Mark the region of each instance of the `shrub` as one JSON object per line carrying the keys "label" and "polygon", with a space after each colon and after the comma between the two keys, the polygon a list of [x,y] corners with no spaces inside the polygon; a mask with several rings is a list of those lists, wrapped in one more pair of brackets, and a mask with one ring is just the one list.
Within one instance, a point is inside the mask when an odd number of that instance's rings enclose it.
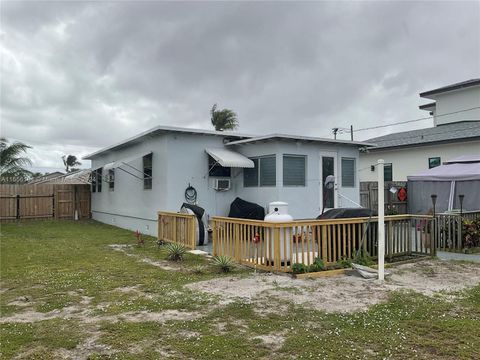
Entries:
{"label": "shrub", "polygon": [[362,255],[360,255],[356,256],[353,262],[354,262],[357,264],[365,266],[369,266],[373,264],[375,264],[374,263],[369,253],[367,252],[366,252]]}
{"label": "shrub", "polygon": [[293,263],[292,270],[294,274],[297,274],[304,273],[308,272],[307,266],[302,263],[295,263],[294,265]]}
{"label": "shrub", "polygon": [[234,266],[234,262],[233,262],[232,258],[223,255],[221,256],[216,256],[214,257],[212,262],[214,266],[218,268],[221,272],[227,273],[231,271]]}
{"label": "shrub", "polygon": [[343,259],[337,261],[337,263],[340,267],[345,268],[351,268],[352,266],[352,261],[348,259],[344,258],[341,258]]}
{"label": "shrub", "polygon": [[464,219],[462,223],[463,227],[462,232],[463,233],[464,247],[469,248],[476,247],[480,246],[480,219],[474,220],[468,220]]}
{"label": "shrub", "polygon": [[326,269],[325,265],[323,261],[320,257],[316,257],[313,263],[308,267],[308,271],[311,272],[316,272],[323,271]]}
{"label": "shrub", "polygon": [[176,243],[171,243],[166,246],[167,254],[167,259],[171,261],[182,261],[187,249],[184,245]]}

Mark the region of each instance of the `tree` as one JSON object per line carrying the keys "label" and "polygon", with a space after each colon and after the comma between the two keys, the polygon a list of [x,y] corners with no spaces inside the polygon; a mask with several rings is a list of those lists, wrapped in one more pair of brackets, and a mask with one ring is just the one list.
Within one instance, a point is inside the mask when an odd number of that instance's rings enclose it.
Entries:
{"label": "tree", "polygon": [[76,156],[72,155],[63,155],[62,158],[65,168],[66,172],[72,172],[77,170],[79,170],[73,167],[78,166],[82,164],[78,161]]}
{"label": "tree", "polygon": [[5,138],[0,138],[0,183],[8,183],[25,182],[29,180],[31,176],[31,172],[23,168],[32,164],[31,160],[27,157],[23,156],[31,147],[21,142],[15,142],[11,143]]}
{"label": "tree", "polygon": [[211,122],[214,127],[216,131],[235,130],[239,125],[237,117],[237,114],[233,111],[229,109],[217,110],[217,104],[214,104],[211,110]]}

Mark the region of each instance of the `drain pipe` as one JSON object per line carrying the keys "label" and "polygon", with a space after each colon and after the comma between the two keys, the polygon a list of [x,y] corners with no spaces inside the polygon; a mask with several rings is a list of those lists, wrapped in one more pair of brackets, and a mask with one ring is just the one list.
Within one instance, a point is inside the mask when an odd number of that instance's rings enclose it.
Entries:
{"label": "drain pipe", "polygon": [[384,160],[379,158],[378,163],[378,280],[382,282],[384,281],[384,265],[385,243],[385,237],[384,214]]}

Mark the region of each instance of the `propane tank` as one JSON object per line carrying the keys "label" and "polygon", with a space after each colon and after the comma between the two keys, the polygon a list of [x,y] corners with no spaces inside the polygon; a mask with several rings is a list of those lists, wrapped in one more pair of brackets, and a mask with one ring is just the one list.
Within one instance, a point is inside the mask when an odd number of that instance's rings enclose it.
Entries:
{"label": "propane tank", "polygon": [[275,222],[284,222],[293,221],[293,217],[292,216],[288,214],[288,203],[279,201],[275,202],[271,202],[269,205],[269,213],[265,216],[264,220],[266,221]]}
{"label": "propane tank", "polygon": [[[269,203],[269,213],[265,216],[264,220],[268,222],[288,222],[293,221],[293,217],[288,214],[288,203],[279,201]],[[290,261],[290,247],[292,240],[292,233],[290,228],[288,228],[284,231],[280,231],[280,260],[282,263]],[[266,258],[270,261],[274,261],[274,230],[272,229],[266,232]]]}

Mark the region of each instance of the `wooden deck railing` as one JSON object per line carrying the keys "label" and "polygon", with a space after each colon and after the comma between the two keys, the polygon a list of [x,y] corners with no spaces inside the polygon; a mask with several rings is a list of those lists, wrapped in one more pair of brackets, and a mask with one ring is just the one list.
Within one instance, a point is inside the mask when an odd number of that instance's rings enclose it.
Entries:
{"label": "wooden deck railing", "polygon": [[[365,218],[327,220],[313,220],[278,223],[222,217],[212,217],[213,235],[213,255],[228,255],[239,263],[269,271],[291,272],[293,264],[300,263],[308,266],[314,262],[317,257],[321,258],[326,265],[332,264],[342,259],[353,259],[360,248],[360,246],[374,258],[377,256],[377,217]],[[386,259],[390,258],[413,254],[433,255],[435,251],[433,238],[433,216],[398,215],[385,217],[386,237]],[[365,232],[364,241],[361,241]]]}
{"label": "wooden deck railing", "polygon": [[464,220],[475,220],[480,218],[480,211],[468,211],[461,213],[449,214],[440,214],[436,215],[437,226],[436,229],[436,241],[437,249],[440,249],[444,251],[459,251],[463,250],[465,246],[464,241],[463,224]]}
{"label": "wooden deck railing", "polygon": [[195,249],[196,241],[195,215],[180,213],[159,211],[158,214],[158,239],[163,241],[182,244],[191,249]]}

